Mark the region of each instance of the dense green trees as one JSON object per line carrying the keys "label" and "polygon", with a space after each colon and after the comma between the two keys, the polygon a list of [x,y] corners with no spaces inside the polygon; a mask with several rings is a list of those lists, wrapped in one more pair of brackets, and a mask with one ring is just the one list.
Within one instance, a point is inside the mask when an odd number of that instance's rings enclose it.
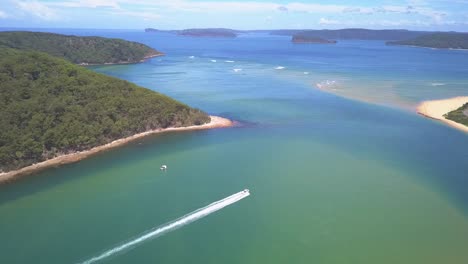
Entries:
{"label": "dense green trees", "polygon": [[416,31],[400,30],[376,30],[353,28],[348,29],[328,30],[307,30],[301,31],[287,30],[273,31],[272,34],[287,35],[291,35],[296,37],[305,38],[310,38],[314,37],[318,38],[340,40],[350,39],[371,40],[400,40],[412,38],[426,34],[427,32]]}
{"label": "dense green trees", "polygon": [[0,32],[0,46],[23,50],[30,50],[41,51],[57,57],[63,58],[77,64],[94,64],[117,63],[134,63],[153,56],[161,55],[161,53],[147,46],[140,43],[127,41],[119,39],[111,39],[99,37],[81,37],[39,32]]}
{"label": "dense green trees", "polygon": [[325,44],[334,44],[338,42],[334,40],[329,40],[313,36],[314,35],[310,36],[306,34],[299,35],[298,33],[298,35],[294,35],[292,38],[292,42],[295,43],[306,43]]}
{"label": "dense green trees", "polygon": [[467,103],[458,109],[448,113],[444,116],[448,119],[454,121],[458,123],[463,124],[466,126],[468,126],[468,103]]}
{"label": "dense green trees", "polygon": [[400,41],[388,42],[386,44],[393,45],[405,45],[425,47],[438,48],[468,49],[468,33],[443,32],[437,32],[439,33],[434,33],[421,36],[413,39]]}
{"label": "dense green trees", "polygon": [[206,28],[204,29],[188,29],[182,30],[177,32],[178,35],[188,36],[199,37],[219,37],[236,38],[237,36],[236,31],[231,29],[217,28]]}
{"label": "dense green trees", "polygon": [[209,122],[210,118],[205,113],[191,108],[168,97],[122,80],[100,74],[44,53],[0,48],[0,172],[18,168],[53,157],[60,154],[83,150],[143,131],[172,126],[184,126]]}

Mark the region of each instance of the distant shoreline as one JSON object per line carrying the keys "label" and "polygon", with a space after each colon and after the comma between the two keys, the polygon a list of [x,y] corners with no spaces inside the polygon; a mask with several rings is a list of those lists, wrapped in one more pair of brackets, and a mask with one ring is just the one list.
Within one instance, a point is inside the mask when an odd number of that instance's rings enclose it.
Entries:
{"label": "distant shoreline", "polygon": [[400,46],[416,48],[424,48],[434,50],[446,50],[463,51],[468,51],[468,49],[460,48],[441,48],[425,46],[412,45],[400,44],[388,44],[386,45],[393,46]]}
{"label": "distant shoreline", "polygon": [[[440,121],[454,128],[462,131],[468,133],[468,126],[467,126],[445,118],[444,115],[457,109],[461,107],[466,103],[468,103],[468,96],[461,96],[452,98],[439,100],[424,101],[417,105],[415,110],[414,105],[410,106],[400,105],[400,107],[408,110],[413,112],[415,111],[422,116]],[[317,83],[314,87],[321,91],[341,97],[362,102],[381,105],[386,105],[375,101],[369,100],[355,96],[349,96],[337,93],[331,90],[326,88],[321,84]]]}
{"label": "distant shoreline", "polygon": [[142,59],[138,61],[130,62],[126,62],[108,63],[97,64],[89,63],[81,63],[75,65],[84,66],[98,66],[117,65],[125,65],[142,63],[152,58],[163,56],[166,54],[162,53],[158,53],[160,54],[155,54],[147,56],[146,56]]}
{"label": "distant shoreline", "polygon": [[208,129],[233,127],[234,122],[228,119],[216,116],[210,116],[211,120],[210,122],[202,125],[197,125],[185,127],[172,127],[161,129],[152,130],[137,134],[124,138],[113,141],[104,145],[98,146],[84,151],[63,155],[41,162],[16,170],[0,173],[0,185],[11,182],[20,177],[34,173],[48,168],[61,166],[62,165],[77,162],[97,153],[111,149],[120,146],[149,135],[177,131],[205,130]]}
{"label": "distant shoreline", "polygon": [[464,125],[451,120],[445,118],[444,115],[461,107],[468,102],[468,96],[461,96],[458,97],[447,99],[427,101],[422,102],[417,108],[417,112],[422,115],[426,117],[438,120],[452,127],[468,133],[468,127]]}

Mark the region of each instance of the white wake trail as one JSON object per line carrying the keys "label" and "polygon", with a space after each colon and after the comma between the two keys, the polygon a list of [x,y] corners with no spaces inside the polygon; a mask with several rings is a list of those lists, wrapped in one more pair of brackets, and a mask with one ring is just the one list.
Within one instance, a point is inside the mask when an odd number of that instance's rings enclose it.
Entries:
{"label": "white wake trail", "polygon": [[130,248],[150,239],[152,239],[174,230],[181,227],[191,223],[217,211],[227,206],[237,202],[250,195],[249,190],[244,190],[218,201],[212,203],[202,208],[196,210],[184,216],[173,221],[163,225],[155,228],[149,231],[141,236],[129,241],[122,244],[116,247],[106,251],[101,254],[81,263],[83,264],[88,264],[96,262],[111,256],[122,251]]}

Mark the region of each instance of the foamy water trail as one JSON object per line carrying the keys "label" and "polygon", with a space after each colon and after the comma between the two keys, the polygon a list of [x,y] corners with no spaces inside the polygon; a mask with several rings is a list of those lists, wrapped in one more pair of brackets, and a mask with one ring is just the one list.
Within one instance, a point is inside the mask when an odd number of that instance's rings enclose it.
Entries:
{"label": "foamy water trail", "polygon": [[140,236],[136,238],[126,242],[118,246],[106,251],[99,255],[91,258],[81,263],[83,264],[88,264],[96,262],[102,260],[111,256],[118,253],[131,248],[150,239],[152,239],[191,223],[217,211],[227,206],[237,202],[250,195],[249,190],[244,190],[218,201],[212,203],[202,208],[196,210],[184,216],[173,221],[163,225],[155,228]]}

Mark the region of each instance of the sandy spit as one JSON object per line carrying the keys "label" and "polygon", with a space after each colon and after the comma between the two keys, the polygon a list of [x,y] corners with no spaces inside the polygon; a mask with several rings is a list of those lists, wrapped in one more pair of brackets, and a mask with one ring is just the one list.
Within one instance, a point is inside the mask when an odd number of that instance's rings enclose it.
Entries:
{"label": "sandy spit", "polygon": [[468,103],[468,96],[462,96],[448,99],[428,101],[422,102],[417,108],[417,112],[422,115],[434,119],[439,120],[450,126],[460,130],[468,133],[468,127],[462,124],[446,119],[444,115],[463,106],[466,103]]}
{"label": "sandy spit", "polygon": [[24,176],[47,168],[60,166],[61,165],[77,162],[97,153],[117,147],[149,135],[174,131],[181,131],[202,130],[218,128],[224,128],[233,126],[234,122],[228,119],[216,116],[211,116],[211,122],[202,125],[183,127],[173,127],[162,129],[153,130],[141,133],[128,137],[116,140],[104,145],[98,146],[88,150],[64,155],[60,156],[38,163],[17,170],[1,173],[0,174],[0,184],[6,183],[14,180],[21,176]]}

